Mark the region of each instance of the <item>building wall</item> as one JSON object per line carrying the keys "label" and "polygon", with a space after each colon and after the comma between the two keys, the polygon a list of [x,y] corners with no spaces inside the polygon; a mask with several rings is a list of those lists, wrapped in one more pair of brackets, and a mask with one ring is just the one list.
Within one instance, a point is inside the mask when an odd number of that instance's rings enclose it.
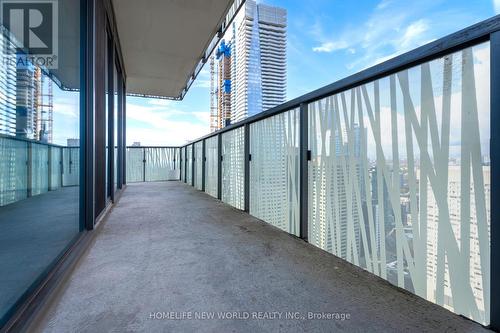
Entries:
{"label": "building wall", "polygon": [[[481,316],[485,316],[485,305],[482,275],[480,245],[478,229],[478,215],[476,211],[476,203],[473,199],[468,202],[463,202],[462,194],[463,192],[461,177],[461,165],[450,165],[448,168],[448,182],[447,184],[448,196],[449,221],[453,230],[454,237],[461,247],[468,246],[470,252],[470,256],[468,260],[468,278],[471,285],[474,298]],[[438,231],[440,219],[439,206],[436,201],[431,184],[427,185],[427,233],[428,237],[427,242],[427,298],[434,301],[438,299],[436,288],[438,281]],[[490,166],[482,166],[482,170],[484,182],[484,190],[486,202],[486,210],[488,233],[491,225],[490,200],[491,181],[490,172]],[[445,265],[443,306],[453,311],[453,291],[451,285],[448,263],[446,261]],[[463,203],[470,207],[469,221],[462,220],[463,216],[463,209],[461,209]],[[470,234],[466,241],[465,245],[463,241],[463,228],[470,228]],[[471,183],[470,190],[470,198],[475,198],[475,186]],[[420,170],[417,170],[417,179],[420,180]]]}

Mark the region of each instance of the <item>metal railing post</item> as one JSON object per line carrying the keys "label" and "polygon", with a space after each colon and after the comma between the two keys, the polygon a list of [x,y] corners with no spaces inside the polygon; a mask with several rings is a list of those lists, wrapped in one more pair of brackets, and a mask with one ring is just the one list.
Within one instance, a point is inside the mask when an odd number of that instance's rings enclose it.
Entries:
{"label": "metal railing post", "polygon": [[308,148],[308,106],[305,102],[300,104],[299,129],[299,156],[300,160],[299,169],[299,186],[300,226],[300,238],[306,241],[308,240],[308,170],[309,156],[310,156]]}
{"label": "metal railing post", "polygon": [[490,206],[491,221],[490,225],[491,231],[491,252],[490,256],[491,260],[490,283],[491,288],[490,297],[490,326],[495,330],[500,330],[500,284],[498,283],[500,276],[500,226],[498,221],[500,214],[500,207],[493,203],[500,201],[500,145],[500,77],[500,31],[490,34],[490,57],[491,61],[490,68],[490,101],[491,105],[490,116],[491,135],[490,144],[491,191]]}
{"label": "metal railing post", "polygon": [[196,150],[195,149],[195,145],[194,142],[191,146],[192,156],[192,162],[191,175],[192,173],[191,182],[191,186],[195,187],[195,159],[196,161],[195,154]]}
{"label": "metal railing post", "polygon": [[205,191],[205,184],[206,178],[205,180],[206,164],[206,139],[202,140],[202,179],[201,190],[204,191]]}
{"label": "metal railing post", "polygon": [[142,148],[143,150],[143,182],[147,181],[146,180],[146,148]]}
{"label": "metal railing post", "polygon": [[187,166],[188,162],[187,151],[187,146],[185,146],[184,149],[184,161],[185,159],[184,168],[184,183],[188,184],[187,183]]}
{"label": "metal railing post", "polygon": [[182,181],[182,176],[183,160],[182,155],[181,153],[183,148],[181,146],[179,149],[179,181]]}
{"label": "metal railing post", "polygon": [[222,201],[222,161],[223,157],[222,152],[222,134],[218,134],[218,156],[217,161],[218,159],[217,168],[217,198]]}
{"label": "metal railing post", "polygon": [[32,172],[33,174],[32,165],[33,161],[32,152],[32,144],[31,142],[27,142],[27,197],[31,197],[32,195]]}
{"label": "metal railing post", "polygon": [[250,152],[250,126],[248,123],[244,125],[244,211],[249,213],[250,195],[250,163],[251,159]]}
{"label": "metal railing post", "polygon": [[47,167],[48,177],[48,186],[47,184],[48,191],[52,191],[53,190],[52,187],[52,147],[50,146],[48,146],[48,157],[47,161],[48,169]]}
{"label": "metal railing post", "polygon": [[60,167],[60,186],[63,187],[64,187],[64,159],[63,161],[64,155],[64,147],[61,147],[60,150],[60,157],[59,161]]}

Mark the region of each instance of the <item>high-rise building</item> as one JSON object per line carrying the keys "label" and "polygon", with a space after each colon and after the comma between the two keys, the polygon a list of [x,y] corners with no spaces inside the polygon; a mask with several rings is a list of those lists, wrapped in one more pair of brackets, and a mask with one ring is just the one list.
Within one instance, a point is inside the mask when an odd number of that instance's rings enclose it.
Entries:
{"label": "high-rise building", "polygon": [[219,128],[229,125],[231,121],[231,92],[232,94],[231,86],[231,43],[226,44],[223,39],[216,53],[216,57],[218,61],[218,79],[217,102],[217,113],[219,121],[218,122]]}
{"label": "high-rise building", "polygon": [[23,66],[18,66],[16,70],[16,136],[46,142],[52,142],[53,104],[52,80],[45,75],[40,67],[30,64]]}
{"label": "high-rise building", "polygon": [[29,139],[47,142],[52,142],[53,122],[53,80],[45,74],[41,68],[30,63],[21,63],[17,61],[16,45],[12,40],[13,36],[1,26],[0,28],[0,130],[0,134],[16,136]]}
{"label": "high-rise building", "polygon": [[[359,207],[363,206],[364,192],[361,150],[362,140],[367,138],[366,131],[356,124],[350,129],[353,143],[350,150],[346,131],[336,131],[332,134],[335,145],[329,146],[325,154],[319,154],[314,157],[314,161],[311,166],[311,180],[314,185],[311,189],[312,207],[318,207],[319,211],[311,211],[314,217],[310,223],[310,238],[314,244],[344,259],[353,258],[352,252],[354,246],[358,254],[360,250],[360,222],[362,218]],[[353,190],[352,186],[361,187],[361,194],[358,198]],[[322,201],[319,206],[315,201]],[[333,178],[332,173],[338,174]]]}
{"label": "high-rise building", "polygon": [[236,69],[234,105],[232,121],[236,122],[283,103],[286,98],[286,41],[287,13],[285,9],[257,3],[253,0],[248,0],[245,4],[243,19],[235,23],[235,56],[232,64]]}
{"label": "high-rise building", "polygon": [[286,96],[286,43],[287,13],[285,9],[257,3],[253,0],[248,0],[242,11],[233,22],[232,29],[232,35],[227,43],[224,39],[216,51],[216,55],[211,57],[210,61],[211,83],[211,132],[235,122],[239,121],[285,102]]}
{"label": "high-rise building", "polygon": [[10,41],[7,36],[7,32],[3,31],[0,31],[0,55],[1,59],[0,70],[0,134],[11,135],[16,135],[16,67],[13,57],[15,57],[15,47]]}
{"label": "high-rise building", "polygon": [[[449,165],[448,169],[447,204],[449,220],[457,244],[463,244],[462,239],[463,232],[460,228],[468,227],[467,243],[470,253],[466,261],[469,282],[472,287],[472,292],[479,316],[483,318],[486,316],[486,302],[483,286],[483,276],[484,272],[482,268],[478,217],[476,206],[476,187],[471,182],[470,189],[470,202],[466,202],[466,208],[470,209],[468,220],[463,219],[462,206],[464,202],[462,195],[463,190],[461,165]],[[439,284],[444,285],[442,293],[442,305],[453,311],[456,305],[452,303],[458,297],[453,294],[448,262],[445,258],[444,279],[439,282],[438,263],[439,259],[438,240],[438,229],[440,224],[445,223],[440,217],[439,207],[430,183],[427,187],[427,202],[426,209],[427,233],[428,237],[426,246],[427,264],[427,299],[436,302],[439,297],[436,289]],[[482,173],[487,222],[488,230],[491,226],[490,197],[491,185],[490,166],[482,166]],[[421,169],[417,169],[417,180],[420,180]]]}
{"label": "high-rise building", "polygon": [[17,68],[16,82],[16,135],[23,138],[34,139],[36,131],[35,93],[35,67],[30,64],[28,65]]}
{"label": "high-rise building", "polygon": [[213,55],[210,58],[210,73],[211,77],[210,86],[210,128],[211,132],[215,131],[228,125],[231,123],[232,89],[231,90],[233,76],[232,61],[232,41],[227,42],[223,39]]}

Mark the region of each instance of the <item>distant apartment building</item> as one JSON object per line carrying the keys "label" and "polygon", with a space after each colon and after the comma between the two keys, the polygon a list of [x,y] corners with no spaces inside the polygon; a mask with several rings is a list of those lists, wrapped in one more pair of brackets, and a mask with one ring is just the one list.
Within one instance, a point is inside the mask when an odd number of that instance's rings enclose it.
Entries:
{"label": "distant apartment building", "polygon": [[[453,290],[447,257],[442,259],[445,263],[444,279],[439,282],[438,271],[439,262],[438,253],[439,236],[438,229],[440,224],[449,223],[453,231],[453,235],[456,240],[457,244],[462,244],[462,236],[465,231],[460,229],[468,226],[467,244],[470,254],[464,262],[468,263],[467,271],[475,304],[479,317],[484,318],[486,309],[485,305],[487,301],[484,297],[483,276],[488,273],[482,270],[479,235],[478,224],[478,216],[475,197],[476,193],[474,184],[470,183],[469,194],[470,202],[466,202],[466,207],[469,211],[469,219],[465,219],[462,215],[463,194],[461,165],[449,165],[448,170],[447,203],[449,221],[440,218],[439,206],[433,194],[434,192],[429,182],[427,189],[427,203],[426,207],[427,225],[427,247],[426,251],[427,257],[427,299],[436,302],[439,298],[436,288],[444,284],[442,298],[443,306],[451,310],[456,310],[453,300],[457,300],[457,296],[452,294],[452,290],[456,293],[461,291]],[[482,174],[484,185],[484,189],[487,224],[489,230],[491,225],[490,200],[491,185],[490,176],[490,166],[482,166]],[[420,180],[420,170],[417,168],[417,180]]]}
{"label": "distant apartment building", "polygon": [[[363,205],[364,196],[363,173],[363,164],[361,154],[362,137],[366,139],[366,130],[355,124],[351,130],[353,145],[349,147],[346,131],[333,133],[334,146],[330,146],[325,154],[319,152],[313,159],[311,166],[311,201],[312,205],[309,237],[314,244],[344,259],[352,261],[354,257],[362,256],[360,245],[360,222],[363,217],[359,208]],[[354,250],[359,255],[354,255]],[[358,196],[356,191],[360,192]]]}
{"label": "distant apartment building", "polygon": [[[257,3],[253,0],[248,0],[233,24],[232,35],[228,44],[224,44],[225,47],[229,46],[229,50],[223,56],[217,55],[217,64],[213,64],[214,56],[211,60],[211,97],[211,118],[211,131],[239,121],[285,102],[286,98],[287,71],[286,66],[286,47],[287,13],[285,9]],[[226,117],[230,108],[230,118]]]}

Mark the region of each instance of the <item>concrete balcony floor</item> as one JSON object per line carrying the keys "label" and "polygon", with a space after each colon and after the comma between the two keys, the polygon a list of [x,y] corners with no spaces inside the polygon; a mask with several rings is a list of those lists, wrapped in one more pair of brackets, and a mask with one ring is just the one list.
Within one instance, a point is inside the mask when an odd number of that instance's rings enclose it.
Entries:
{"label": "concrete balcony floor", "polygon": [[[95,242],[78,263],[70,278],[62,286],[39,320],[33,324],[32,331],[53,332],[123,332],[142,331],[155,332],[170,331],[187,332],[336,331],[359,332],[477,332],[486,331],[483,327],[415,296],[397,289],[380,279],[261,221],[216,200],[180,182],[130,184],[103,225],[97,231]],[[167,314],[179,316],[204,312],[214,312],[238,312],[241,317],[259,312],[286,312],[299,313],[299,319],[166,319]],[[343,312],[351,315],[349,320],[307,319],[308,312],[323,313]],[[155,319],[153,313],[165,313],[164,319]]]}

